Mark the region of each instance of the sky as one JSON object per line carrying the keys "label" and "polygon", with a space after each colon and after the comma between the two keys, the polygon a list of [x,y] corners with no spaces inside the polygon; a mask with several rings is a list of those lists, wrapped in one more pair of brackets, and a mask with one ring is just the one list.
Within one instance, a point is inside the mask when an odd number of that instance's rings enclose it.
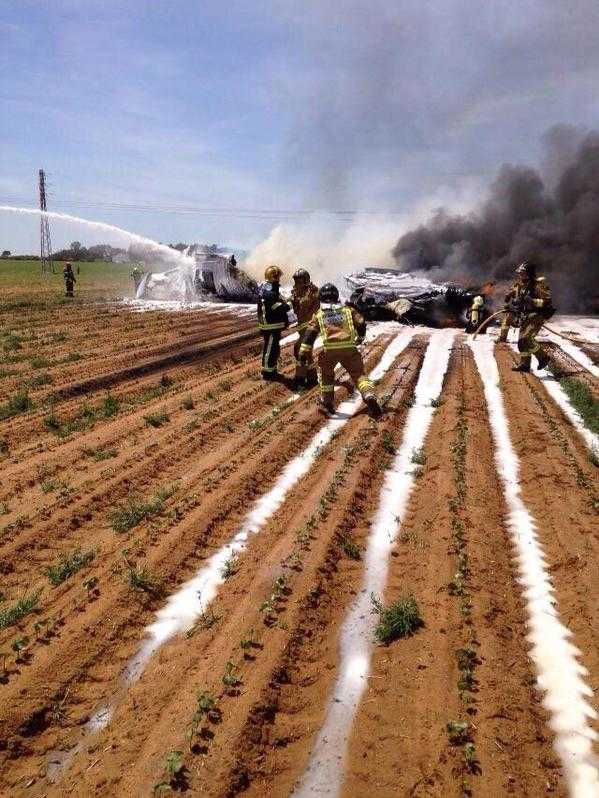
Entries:
{"label": "sky", "polygon": [[[599,46],[599,4],[594,0],[430,0],[230,1],[194,0],[0,0],[0,204],[37,206],[37,170],[44,167],[49,178],[48,208],[115,224],[163,242],[207,241],[247,248],[295,243],[299,258],[306,239],[316,248],[344,239],[343,257],[376,258],[410,225],[441,204],[460,210],[476,205],[502,162],[539,164],[545,132],[557,123],[595,129],[599,118]],[[38,221],[0,214],[0,248],[22,253],[38,251]],[[99,243],[97,234],[71,224],[51,224],[56,249],[75,239],[85,244]]]}

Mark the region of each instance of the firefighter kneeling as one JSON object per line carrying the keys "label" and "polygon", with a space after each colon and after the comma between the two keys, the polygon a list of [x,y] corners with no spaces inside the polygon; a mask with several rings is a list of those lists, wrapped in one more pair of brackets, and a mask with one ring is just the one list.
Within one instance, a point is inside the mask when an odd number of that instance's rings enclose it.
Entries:
{"label": "firefighter kneeling", "polygon": [[319,404],[328,413],[334,412],[334,371],[337,364],[341,364],[347,371],[354,384],[360,392],[372,416],[379,417],[382,411],[374,391],[374,386],[365,373],[362,357],[357,347],[363,340],[366,330],[365,319],[353,308],[341,305],[339,301],[339,292],[333,284],[327,282],[319,291],[320,308],[313,316],[308,325],[300,349],[300,360],[307,363],[311,359],[313,345],[317,337],[321,335],[323,348],[319,353],[318,362],[320,373],[320,393]]}

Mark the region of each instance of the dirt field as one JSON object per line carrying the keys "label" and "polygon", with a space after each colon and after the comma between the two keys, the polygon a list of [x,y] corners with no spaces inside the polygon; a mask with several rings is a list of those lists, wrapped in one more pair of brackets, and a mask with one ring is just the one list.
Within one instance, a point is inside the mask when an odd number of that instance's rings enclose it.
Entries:
{"label": "dirt field", "polygon": [[[536,374],[513,374],[513,348],[495,347],[499,380],[486,381],[463,334],[448,339],[447,370],[439,366],[440,394],[423,397],[421,376],[441,332],[382,325],[363,350],[369,370],[389,360],[378,386],[387,408],[379,423],[370,419],[343,379],[335,401],[348,404],[335,427],[316,410],[314,390],[298,395],[285,383],[265,384],[259,379],[259,348],[252,315],[221,308],[139,312],[116,303],[77,302],[73,307],[15,302],[0,309],[0,794],[4,796],[144,796],[178,791],[207,796],[288,796],[327,751],[313,748],[329,711],[343,656],[339,643],[347,615],[366,585],[373,520],[386,498],[385,483],[403,451],[407,425],[429,412],[430,427],[411,454],[406,503],[398,512],[380,598],[385,606],[413,595],[424,624],[412,634],[381,646],[368,630],[370,665],[337,758],[329,794],[348,796],[588,796],[565,756],[555,689],[575,709],[580,698],[565,676],[559,688],[544,681],[545,654],[529,637],[537,597],[523,587],[526,564],[517,553],[514,514],[490,415],[489,392],[498,382],[511,443],[519,469],[519,497],[534,522],[555,609],[579,653],[564,651],[579,668],[586,709],[573,732],[588,740],[599,728],[595,713],[599,708],[599,483],[599,459]],[[214,589],[191,589],[177,604],[168,601],[242,531],[246,536],[219,567]],[[587,388],[592,399],[586,425],[593,435],[599,380],[553,343],[558,367]],[[148,627],[165,607],[173,629],[140,658]],[[282,355],[284,375],[293,374],[291,346]],[[585,350],[597,366],[597,346]],[[592,764],[584,776],[594,790]]]}

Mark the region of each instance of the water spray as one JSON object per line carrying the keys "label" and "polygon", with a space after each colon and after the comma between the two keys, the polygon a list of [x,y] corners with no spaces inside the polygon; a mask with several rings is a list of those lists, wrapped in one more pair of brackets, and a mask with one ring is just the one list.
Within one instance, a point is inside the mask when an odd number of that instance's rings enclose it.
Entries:
{"label": "water spray", "polygon": [[154,240],[107,223],[86,219],[68,214],[50,211],[41,211],[40,209],[0,205],[0,212],[37,216],[42,216],[60,221],[69,222],[86,225],[89,227],[126,237],[130,241],[151,249],[151,254],[160,254],[163,260],[171,261],[174,265],[196,266],[193,258]]}

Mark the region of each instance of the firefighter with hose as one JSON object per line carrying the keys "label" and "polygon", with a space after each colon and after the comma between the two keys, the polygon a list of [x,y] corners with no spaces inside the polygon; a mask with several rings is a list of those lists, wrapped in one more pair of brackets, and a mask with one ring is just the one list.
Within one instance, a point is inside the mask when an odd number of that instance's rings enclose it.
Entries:
{"label": "firefighter with hose", "polygon": [[518,319],[517,314],[509,310],[510,305],[518,301],[519,294],[522,287],[522,282],[518,273],[515,282],[505,296],[505,306],[501,320],[500,333],[497,339],[498,343],[506,343],[508,338],[509,328],[518,326]]}
{"label": "firefighter with hose", "polygon": [[508,295],[509,299],[505,308],[512,324],[516,322],[519,326],[518,349],[520,353],[520,363],[512,368],[515,372],[530,372],[532,354],[536,356],[539,370],[545,368],[549,362],[549,357],[546,350],[536,337],[545,323],[555,312],[552,302],[551,293],[544,276],[538,276],[537,267],[533,261],[525,261],[516,268],[516,280]]}
{"label": "firefighter with hose", "polygon": [[275,381],[279,379],[277,368],[280,351],[280,340],[282,331],[289,326],[288,312],[292,309],[280,296],[280,280],[283,272],[278,266],[272,265],[265,268],[265,282],[259,286],[257,308],[258,326],[263,338],[262,365],[262,376],[264,380]]}
{"label": "firefighter with hose", "polygon": [[292,307],[297,319],[298,338],[294,346],[294,355],[296,364],[295,379],[296,387],[310,388],[317,384],[316,368],[312,357],[305,357],[303,362],[300,358],[300,350],[310,321],[320,307],[319,294],[318,288],[311,281],[311,277],[307,270],[300,268],[293,275],[294,285],[291,296]]}
{"label": "firefighter with hose", "polygon": [[313,345],[319,335],[322,339],[322,347],[318,356],[318,364],[320,372],[320,390],[319,405],[325,413],[334,413],[334,373],[336,365],[340,364],[345,368],[368,408],[369,413],[376,418],[380,417],[382,410],[374,391],[374,386],[366,374],[362,357],[358,349],[364,338],[366,331],[366,323],[362,315],[353,308],[340,304],[338,288],[330,283],[326,283],[320,288],[319,295],[320,306],[308,324],[300,349],[300,360],[307,364],[311,359]]}

